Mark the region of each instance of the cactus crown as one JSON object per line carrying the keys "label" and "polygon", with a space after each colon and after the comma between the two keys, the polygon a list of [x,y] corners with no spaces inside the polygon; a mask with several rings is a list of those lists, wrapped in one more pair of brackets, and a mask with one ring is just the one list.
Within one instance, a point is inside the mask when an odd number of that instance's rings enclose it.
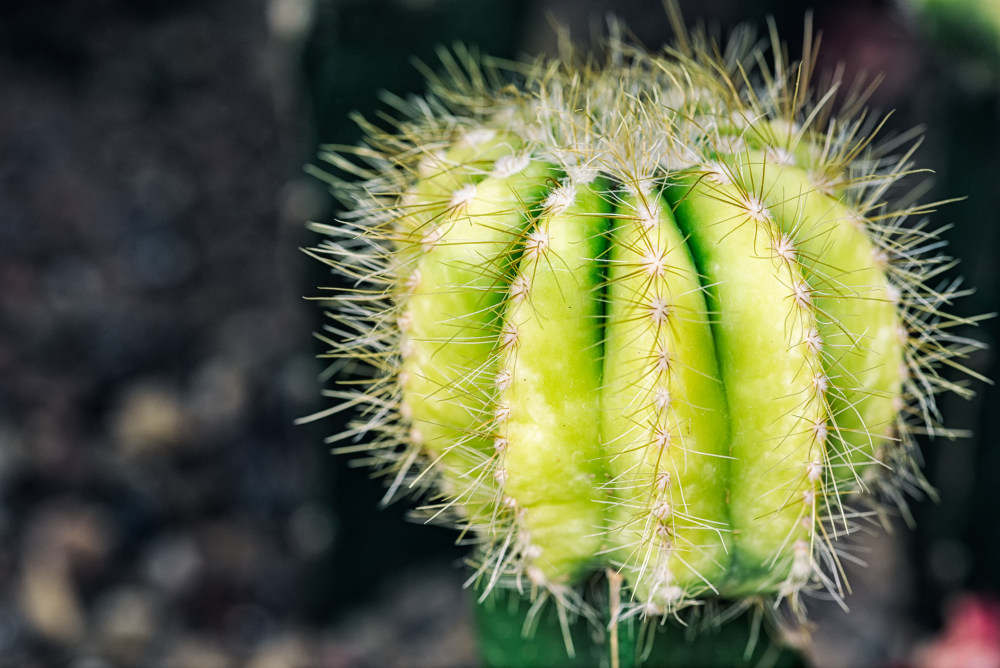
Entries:
{"label": "cactus crown", "polygon": [[379,125],[359,119],[367,137],[360,146],[321,153],[342,176],[322,175],[347,208],[335,225],[313,225],[326,239],[308,252],[337,271],[342,285],[319,298],[331,308],[320,337],[344,382],[327,393],[340,402],[318,416],[353,408],[357,418],[331,440],[345,452],[359,452],[389,482],[385,500],[414,491],[422,518],[456,525],[475,546],[472,578],[485,595],[497,586],[518,588],[573,612],[588,612],[577,584],[604,567],[629,585],[614,609],[619,618],[670,615],[704,598],[778,598],[798,612],[801,592],[820,589],[841,597],[846,535],[878,520],[887,504],[905,509],[904,494],[929,490],[919,470],[914,434],[944,434],[934,399],[941,391],[970,392],[941,370],[968,371],[961,359],[979,345],[954,333],[974,321],[946,312],[964,288],[941,278],[952,264],[927,216],[939,203],[922,204],[897,186],[914,170],[912,138],[873,142],[883,121],[863,110],[871,86],[812,85],[817,43],[808,29],[801,62],[790,63],[772,28],[770,49],[760,49],[748,29],[737,30],[723,47],[702,33],[679,30],[677,44],[654,54],[612,37],[604,63],[566,55],[518,63],[492,61],[462,47],[440,52],[443,74],[428,71],[429,92],[421,98],[386,98],[397,114]]}

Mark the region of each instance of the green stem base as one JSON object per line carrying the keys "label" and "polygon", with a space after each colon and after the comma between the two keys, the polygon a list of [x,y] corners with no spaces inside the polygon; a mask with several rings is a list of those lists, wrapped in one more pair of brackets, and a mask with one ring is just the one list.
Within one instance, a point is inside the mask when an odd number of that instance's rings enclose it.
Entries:
{"label": "green stem base", "polygon": [[[806,666],[804,658],[795,650],[777,645],[763,630],[755,629],[752,613],[745,613],[724,624],[695,632],[674,622],[651,628],[633,620],[621,623],[618,628],[619,662],[612,664],[610,634],[605,628],[603,636],[582,618],[569,622],[569,630],[576,655],[571,658],[567,654],[564,636],[555,607],[548,603],[537,617],[537,627],[528,638],[521,632],[532,603],[510,592],[499,592],[475,607],[478,636],[482,665],[491,668],[541,668],[575,667],[638,668],[721,666],[791,667]],[[642,659],[640,646],[652,640],[652,648],[647,657]]]}

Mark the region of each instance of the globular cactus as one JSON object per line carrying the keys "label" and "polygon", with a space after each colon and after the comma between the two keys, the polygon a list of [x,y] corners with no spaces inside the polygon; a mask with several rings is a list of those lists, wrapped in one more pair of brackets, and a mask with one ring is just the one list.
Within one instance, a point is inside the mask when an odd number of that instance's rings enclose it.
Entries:
{"label": "globular cactus", "polygon": [[510,586],[575,613],[588,610],[578,584],[606,569],[628,584],[613,608],[618,619],[668,616],[704,599],[780,599],[797,611],[801,592],[819,589],[842,596],[844,537],[876,520],[887,501],[905,508],[904,493],[924,488],[913,434],[942,432],[934,397],[942,391],[969,392],[941,369],[967,371],[961,359],[978,345],[955,332],[973,321],[946,312],[963,288],[941,277],[952,265],[926,216],[936,205],[917,203],[897,186],[915,171],[906,141],[873,142],[881,123],[863,110],[868,87],[812,86],[816,43],[807,36],[803,61],[791,64],[775,38],[768,60],[746,31],[738,31],[723,49],[703,34],[682,32],[676,46],[654,54],[612,39],[605,64],[568,56],[516,64],[488,61],[462,48],[441,54],[445,74],[429,73],[430,93],[411,99],[387,98],[399,114],[380,125],[363,121],[364,144],[322,154],[344,177],[327,177],[347,208],[336,224],[314,226],[329,238],[309,252],[339,272],[343,285],[321,299],[332,306],[323,338],[347,380],[329,394],[359,413],[348,429],[330,439],[364,455],[389,482],[388,500],[409,489],[422,497],[421,516],[455,525],[476,547],[471,559],[482,594]]}

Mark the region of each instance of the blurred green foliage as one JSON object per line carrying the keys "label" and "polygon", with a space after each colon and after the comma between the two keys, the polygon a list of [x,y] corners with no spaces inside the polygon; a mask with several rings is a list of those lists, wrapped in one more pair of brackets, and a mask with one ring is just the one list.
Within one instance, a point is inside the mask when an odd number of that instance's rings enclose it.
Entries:
{"label": "blurred green foliage", "polygon": [[1000,0],[913,0],[931,38],[961,52],[991,59],[1000,67]]}
{"label": "blurred green foliage", "polygon": [[[709,627],[695,617],[691,626],[686,628],[674,620],[652,629],[633,619],[620,623],[618,630],[620,668],[653,668],[746,665],[779,668],[792,668],[805,665],[797,653],[775,645],[770,635],[755,623],[753,612],[741,614],[728,623]],[[485,666],[492,668],[531,668],[541,666],[551,667],[582,668],[611,665],[608,631],[597,631],[592,623],[580,617],[569,624],[575,655],[572,659],[567,656],[563,630],[553,604],[545,605],[538,616],[536,629],[526,637],[522,627],[531,607],[531,601],[502,590],[476,608],[480,647]],[[650,637],[653,642],[648,657],[639,657],[639,652]]]}

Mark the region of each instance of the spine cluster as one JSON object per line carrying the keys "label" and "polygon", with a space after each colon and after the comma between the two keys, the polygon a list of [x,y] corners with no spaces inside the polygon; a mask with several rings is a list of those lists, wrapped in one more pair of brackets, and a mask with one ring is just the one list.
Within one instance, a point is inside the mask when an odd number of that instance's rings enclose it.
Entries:
{"label": "spine cluster", "polygon": [[938,203],[918,204],[898,184],[914,171],[911,147],[873,141],[881,124],[862,109],[868,89],[811,85],[815,46],[807,37],[803,61],[790,65],[776,42],[768,60],[741,31],[723,49],[702,35],[683,33],[678,45],[655,55],[615,41],[604,64],[569,58],[497,65],[461,50],[441,55],[446,75],[432,75],[426,97],[392,101],[399,115],[385,127],[362,122],[368,139],[356,149],[323,155],[343,176],[326,176],[347,208],[335,225],[314,225],[327,238],[308,252],[334,269],[341,283],[328,297],[330,323],[320,334],[344,382],[328,393],[340,402],[319,416],[351,408],[357,416],[347,430],[330,438],[346,451],[361,452],[388,481],[387,501],[407,490],[421,498],[420,515],[457,526],[475,546],[472,577],[486,594],[498,585],[518,588],[573,612],[587,611],[578,586],[592,573],[612,568],[630,585],[627,599],[615,607],[621,617],[670,615],[699,599],[774,596],[797,605],[801,591],[820,587],[839,597],[846,589],[840,564],[851,548],[842,538],[875,519],[885,501],[905,509],[904,493],[924,489],[913,435],[944,433],[934,399],[942,391],[970,392],[949,375],[978,344],[957,333],[975,322],[946,312],[963,288],[941,277],[952,265],[926,216]]}

